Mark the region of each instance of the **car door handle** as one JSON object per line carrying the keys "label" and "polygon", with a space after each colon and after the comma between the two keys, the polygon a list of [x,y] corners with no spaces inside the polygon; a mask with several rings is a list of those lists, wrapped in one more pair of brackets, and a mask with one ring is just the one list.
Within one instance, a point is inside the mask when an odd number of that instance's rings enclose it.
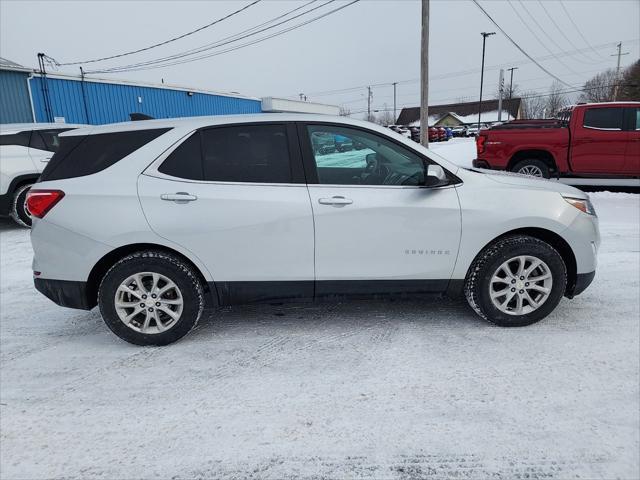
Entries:
{"label": "car door handle", "polygon": [[172,201],[176,203],[186,203],[197,200],[198,197],[190,194],[186,192],[178,192],[174,194],[161,194],[160,199],[167,201]]}
{"label": "car door handle", "polygon": [[321,204],[324,205],[343,206],[352,204],[353,200],[346,198],[342,196],[334,196],[330,198],[321,198],[317,201]]}

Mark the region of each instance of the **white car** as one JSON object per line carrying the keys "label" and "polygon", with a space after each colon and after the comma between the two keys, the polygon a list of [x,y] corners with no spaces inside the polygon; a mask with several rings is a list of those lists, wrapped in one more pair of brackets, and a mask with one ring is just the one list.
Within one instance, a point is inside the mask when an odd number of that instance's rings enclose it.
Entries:
{"label": "white car", "polygon": [[[141,345],[164,345],[180,339],[194,327],[207,303],[214,305],[308,300],[368,295],[408,295],[435,294],[464,295],[479,315],[501,326],[524,326],[542,319],[554,309],[563,296],[574,297],[589,285],[595,273],[599,236],[598,221],[587,195],[572,187],[519,175],[462,169],[412,141],[385,128],[343,117],[287,114],[266,114],[144,121],[63,132],[61,146],[28,196],[28,207],[35,218],[31,236],[35,254],[33,264],[35,288],[60,305],[88,310],[98,305],[108,327],[126,341]],[[329,153],[314,152],[311,139],[314,135],[346,137],[360,149]]]}
{"label": "white car", "polygon": [[29,188],[37,179],[58,146],[58,134],[64,131],[78,127],[74,125],[44,123],[32,124],[4,124],[0,126],[0,216],[10,215],[17,223],[23,226],[31,226],[31,218],[25,206],[26,195]]}
{"label": "white car", "polygon": [[479,125],[476,124],[468,126],[468,127],[465,134],[467,137],[473,137],[477,136],[479,131],[478,126]]}

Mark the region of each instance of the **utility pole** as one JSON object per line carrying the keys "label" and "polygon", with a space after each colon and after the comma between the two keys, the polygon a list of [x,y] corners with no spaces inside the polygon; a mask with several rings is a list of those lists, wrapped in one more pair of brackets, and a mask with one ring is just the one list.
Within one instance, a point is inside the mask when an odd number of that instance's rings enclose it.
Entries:
{"label": "utility pole", "polygon": [[478,133],[480,129],[482,105],[483,77],[484,75],[485,49],[486,39],[488,36],[495,35],[495,32],[480,32],[483,37],[482,59],[481,74],[480,93],[479,104],[478,127]]}
{"label": "utility pole", "polygon": [[506,69],[510,71],[510,84],[509,91],[508,110],[508,114],[510,118],[511,107],[511,103],[513,91],[513,71],[519,67],[512,67],[508,69]]}
{"label": "utility pole", "polygon": [[613,96],[613,101],[616,101],[618,93],[620,80],[620,70],[621,56],[629,54],[629,52],[622,53],[622,41],[617,44],[618,53],[610,56],[617,56],[617,62],[616,73]]}
{"label": "utility pole", "polygon": [[503,100],[504,84],[504,69],[500,69],[499,78],[499,91],[498,112],[498,122],[501,122],[502,116],[502,104]]}
{"label": "utility pole", "polygon": [[428,132],[429,128],[428,121],[428,81],[429,83],[428,70],[429,40],[429,0],[422,0],[421,42],[421,73],[420,77],[421,83],[421,97],[420,120],[420,142],[423,146],[428,147]]}
{"label": "utility pole", "polygon": [[367,89],[368,89],[367,98],[367,121],[371,121],[371,107],[372,91],[370,86],[368,86]]}
{"label": "utility pole", "polygon": [[394,125],[395,123],[397,118],[396,107],[396,90],[397,82],[395,82],[391,85],[393,85],[393,96],[394,104],[393,108],[394,116]]}

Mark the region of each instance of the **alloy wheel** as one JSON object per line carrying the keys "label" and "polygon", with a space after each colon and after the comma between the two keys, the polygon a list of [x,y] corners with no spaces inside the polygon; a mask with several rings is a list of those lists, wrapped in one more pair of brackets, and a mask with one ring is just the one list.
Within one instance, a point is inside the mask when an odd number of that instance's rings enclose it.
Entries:
{"label": "alloy wheel", "polygon": [[184,305],[183,295],[177,285],[170,278],[155,272],[140,272],[126,278],[117,288],[115,298],[115,308],[119,318],[126,326],[138,332],[146,334],[154,334],[161,333],[173,327],[179,319],[182,313]]}
{"label": "alloy wheel", "polygon": [[521,255],[510,259],[501,264],[494,273],[490,281],[489,292],[492,303],[501,312],[511,315],[525,315],[538,309],[548,299],[552,289],[553,281],[551,270],[545,262],[534,256]]}
{"label": "alloy wheel", "polygon": [[526,165],[519,169],[518,173],[525,175],[533,176],[536,177],[540,177],[542,178],[544,176],[542,170],[538,167],[534,165]]}

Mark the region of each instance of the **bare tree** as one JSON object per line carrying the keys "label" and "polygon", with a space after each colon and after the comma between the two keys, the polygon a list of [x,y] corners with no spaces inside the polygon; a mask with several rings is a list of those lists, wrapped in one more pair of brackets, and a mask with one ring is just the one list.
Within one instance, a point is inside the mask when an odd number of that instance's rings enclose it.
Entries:
{"label": "bare tree", "polygon": [[547,101],[545,97],[541,96],[535,92],[524,92],[521,97],[521,101],[522,119],[538,119],[543,118],[543,116]]}
{"label": "bare tree", "polygon": [[552,118],[556,116],[558,112],[569,104],[569,102],[563,90],[562,86],[559,81],[554,81],[551,86],[548,94],[546,98],[546,107],[545,118]]}
{"label": "bare tree", "polygon": [[384,104],[383,109],[379,113],[375,121],[377,123],[383,126],[392,125],[395,121],[393,114],[386,104]]}
{"label": "bare tree", "polygon": [[368,121],[373,123],[377,123],[377,118],[375,114],[373,113],[368,114],[368,113],[365,112],[363,119],[363,120]]}
{"label": "bare tree", "polygon": [[342,106],[340,106],[339,109],[339,115],[342,116],[349,116],[351,115],[351,111],[348,107]]}
{"label": "bare tree", "polygon": [[622,75],[622,79],[618,94],[618,100],[625,101],[640,101],[640,59],[626,69]]}
{"label": "bare tree", "polygon": [[583,87],[584,91],[580,94],[579,99],[580,102],[602,102],[613,101],[614,86],[616,82],[616,73],[615,69],[609,69],[596,75],[586,82]]}
{"label": "bare tree", "polygon": [[[505,84],[503,94],[503,101],[508,99],[511,91],[511,98],[517,98],[520,94],[520,86],[515,82],[513,86]],[[499,99],[500,92],[499,87],[497,87],[494,96],[495,99]]]}

